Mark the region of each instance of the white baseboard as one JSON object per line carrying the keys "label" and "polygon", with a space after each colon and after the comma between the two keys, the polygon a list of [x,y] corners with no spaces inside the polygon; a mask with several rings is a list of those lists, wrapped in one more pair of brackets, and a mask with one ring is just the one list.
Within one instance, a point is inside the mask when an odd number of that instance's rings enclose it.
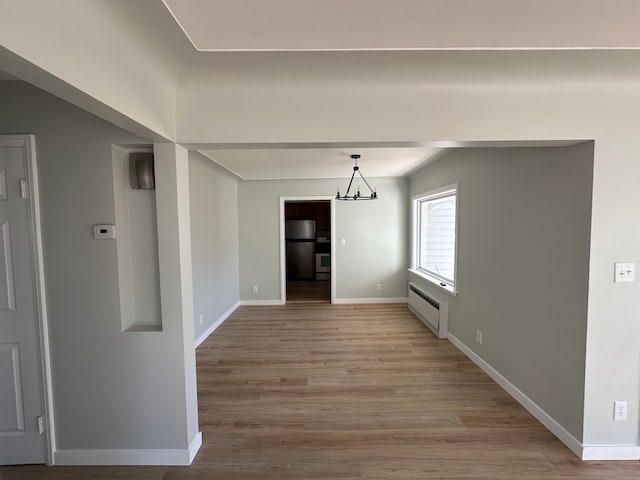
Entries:
{"label": "white baseboard", "polygon": [[547,413],[515,386],[457,338],[449,332],[447,338],[454,345],[488,375],[528,411],[575,454],[579,457],[583,459],[583,447],[580,441],[578,440]]}
{"label": "white baseboard", "polygon": [[584,445],[582,452],[582,460],[640,460],[640,446],[623,446],[607,445],[603,446],[589,445]]}
{"label": "white baseboard", "polygon": [[222,316],[211,325],[196,339],[195,344],[195,349],[202,343],[237,309],[240,305],[240,300],[231,307],[227,311],[222,314]]}
{"label": "white baseboard", "polygon": [[242,300],[240,301],[240,305],[245,306],[265,306],[282,305],[282,303],[280,299],[276,299],[278,300]]}
{"label": "white baseboard", "polygon": [[336,298],[334,302],[336,304],[373,304],[396,303],[408,303],[408,298],[404,297],[392,297],[390,298]]}
{"label": "white baseboard", "polygon": [[152,465],[185,466],[190,465],[202,444],[202,433],[198,432],[188,449],[182,450],[58,450],[53,452],[53,464],[59,466],[72,466],[91,465],[95,466],[132,465]]}
{"label": "white baseboard", "polygon": [[190,465],[197,454],[201,446],[202,446],[203,440],[202,432],[199,431],[191,443],[189,447],[188,454],[188,465]]}

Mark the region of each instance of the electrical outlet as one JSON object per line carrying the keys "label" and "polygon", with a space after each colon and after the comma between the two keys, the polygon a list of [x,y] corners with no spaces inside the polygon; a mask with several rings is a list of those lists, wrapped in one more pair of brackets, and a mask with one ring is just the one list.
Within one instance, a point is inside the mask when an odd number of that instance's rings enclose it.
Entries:
{"label": "electrical outlet", "polygon": [[253,286],[252,290],[254,294],[257,294],[259,291],[259,287],[257,286]]}
{"label": "electrical outlet", "polygon": [[614,282],[618,283],[623,282],[635,282],[635,268],[636,264],[631,262],[627,262],[623,263],[615,263],[615,273]]}
{"label": "electrical outlet", "polygon": [[382,285],[379,283],[377,283],[376,286],[376,291],[380,292],[382,289]]}
{"label": "electrical outlet", "polygon": [[614,420],[627,420],[627,416],[628,402],[626,401],[614,401]]}
{"label": "electrical outlet", "polygon": [[199,316],[199,325],[202,325],[204,321],[204,317],[203,313],[200,313]]}
{"label": "electrical outlet", "polygon": [[476,330],[476,342],[480,344],[482,344],[483,340],[483,332],[479,330]]}

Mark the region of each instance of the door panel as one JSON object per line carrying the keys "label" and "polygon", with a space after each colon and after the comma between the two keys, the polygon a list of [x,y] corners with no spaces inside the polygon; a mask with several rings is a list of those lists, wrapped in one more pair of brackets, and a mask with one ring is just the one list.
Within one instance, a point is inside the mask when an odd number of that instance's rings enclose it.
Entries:
{"label": "door panel", "polygon": [[29,212],[29,199],[21,197],[21,181],[27,179],[27,155],[26,142],[16,142],[16,137],[0,137],[0,464],[45,463],[45,448],[44,437],[38,430],[38,418],[44,413],[43,401],[39,331],[37,319],[35,275]]}
{"label": "door panel", "polygon": [[0,168],[0,201],[5,200],[7,200],[7,193],[6,172],[6,168]]}
{"label": "door panel", "polygon": [[21,377],[18,346],[17,344],[0,344],[0,404],[3,408],[0,411],[0,434],[18,434],[24,432],[24,415],[22,407],[22,398]]}
{"label": "door panel", "polygon": [[9,219],[0,219],[0,310],[9,310],[15,313],[15,282],[13,274],[13,267],[12,263],[13,253],[11,249],[11,236]]}

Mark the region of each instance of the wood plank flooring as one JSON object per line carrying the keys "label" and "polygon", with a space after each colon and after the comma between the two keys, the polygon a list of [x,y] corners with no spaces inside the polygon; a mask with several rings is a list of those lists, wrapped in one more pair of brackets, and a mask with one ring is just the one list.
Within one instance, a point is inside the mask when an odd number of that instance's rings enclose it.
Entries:
{"label": "wood plank flooring", "polygon": [[640,476],[640,462],[582,462],[527,412],[446,340],[438,340],[408,312],[406,305],[362,305],[296,304],[279,307],[240,307],[197,351],[200,426],[204,437],[203,446],[191,467],[13,467],[0,469],[1,480],[70,479],[114,479],[137,478],[153,480],[196,479],[252,480],[291,479],[375,480],[400,479],[559,479],[637,480]]}

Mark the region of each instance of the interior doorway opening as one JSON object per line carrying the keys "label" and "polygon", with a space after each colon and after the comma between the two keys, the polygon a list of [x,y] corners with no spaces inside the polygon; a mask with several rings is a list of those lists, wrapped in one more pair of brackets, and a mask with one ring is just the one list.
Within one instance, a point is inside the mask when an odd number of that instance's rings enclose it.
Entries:
{"label": "interior doorway opening", "polygon": [[283,303],[330,303],[333,298],[333,263],[332,248],[333,226],[333,201],[324,197],[319,198],[285,199],[281,200],[281,239],[283,259],[281,267],[284,279],[283,286]]}

